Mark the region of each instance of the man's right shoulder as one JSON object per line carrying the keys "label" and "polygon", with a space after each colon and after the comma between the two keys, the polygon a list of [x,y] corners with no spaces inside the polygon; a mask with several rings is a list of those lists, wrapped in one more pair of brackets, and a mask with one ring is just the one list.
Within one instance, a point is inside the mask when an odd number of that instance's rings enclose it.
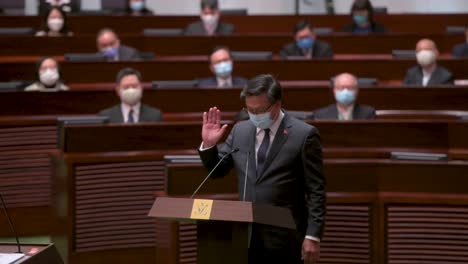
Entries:
{"label": "man's right shoulder", "polygon": [[118,105],[116,105],[102,110],[97,114],[99,115],[106,116],[110,116],[110,114],[114,111],[115,111],[116,108],[118,108]]}

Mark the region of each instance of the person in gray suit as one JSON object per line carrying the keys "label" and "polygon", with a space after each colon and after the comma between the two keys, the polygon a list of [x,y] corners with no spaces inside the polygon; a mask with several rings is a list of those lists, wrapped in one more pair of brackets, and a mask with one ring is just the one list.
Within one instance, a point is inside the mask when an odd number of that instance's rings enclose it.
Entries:
{"label": "person in gray suit", "polygon": [[318,40],[311,24],[306,20],[301,20],[295,25],[294,30],[294,42],[285,45],[280,52],[280,56],[284,59],[290,56],[302,56],[308,58],[333,58],[333,52],[331,47],[328,43]]}
{"label": "person in gray suit", "polygon": [[120,40],[117,35],[112,29],[108,28],[104,28],[99,31],[96,38],[97,46],[99,53],[103,54],[109,61],[132,61],[141,59],[140,54],[136,49],[120,44]]}
{"label": "person in gray suit", "polygon": [[224,46],[217,46],[212,51],[209,56],[210,65],[209,67],[214,76],[209,78],[201,79],[197,82],[199,87],[215,87],[222,88],[239,87],[243,86],[248,82],[244,78],[232,75],[234,65],[231,53],[228,47]]}
{"label": "person in gray suit", "polygon": [[213,178],[226,176],[233,167],[237,170],[240,200],[289,208],[296,223],[296,230],[292,230],[257,224],[253,224],[250,229],[249,263],[315,263],[319,257],[319,246],[323,231],[326,211],[325,180],[322,171],[322,151],[318,129],[289,115],[282,107],[282,90],[279,82],[270,75],[260,75],[248,81],[241,93],[241,99],[245,101],[246,108],[249,114],[249,120],[241,121],[234,126],[224,143],[219,144],[227,129],[227,125],[220,125],[221,113],[215,106],[203,114],[202,143],[199,149],[199,154],[205,167],[210,171],[221,161],[212,174]]}
{"label": "person in gray suit", "polygon": [[454,76],[450,71],[443,67],[437,64],[437,59],[439,52],[435,44],[432,40],[428,39],[421,39],[416,46],[416,58],[419,65],[413,67],[408,70],[404,79],[403,82],[404,85],[411,85],[422,86],[424,87],[430,85],[454,85]]}
{"label": "person in gray suit", "polygon": [[106,109],[99,112],[98,115],[109,117],[109,123],[128,123],[151,122],[155,122],[162,121],[162,112],[158,109],[141,103],[141,99],[143,94],[142,77],[139,71],[131,68],[124,68],[117,73],[116,84],[117,82],[116,91],[117,95],[120,97],[121,103],[112,107]]}
{"label": "person in gray suit", "polygon": [[198,35],[202,36],[225,35],[231,35],[235,30],[234,25],[228,23],[224,23],[220,22],[221,13],[218,7],[218,0],[201,0],[201,10],[200,19],[202,20],[189,24],[184,30],[184,35]]}
{"label": "person in gray suit", "polygon": [[462,43],[455,45],[452,50],[452,56],[456,58],[461,58],[468,57],[468,24],[466,24],[465,27],[465,34],[466,40]]}
{"label": "person in gray suit", "polygon": [[359,91],[357,78],[353,75],[349,73],[342,73],[335,77],[333,83],[333,91],[336,103],[314,111],[313,118],[318,120],[322,119],[337,120],[346,120],[369,119],[375,119],[375,110],[373,107],[356,103]]}

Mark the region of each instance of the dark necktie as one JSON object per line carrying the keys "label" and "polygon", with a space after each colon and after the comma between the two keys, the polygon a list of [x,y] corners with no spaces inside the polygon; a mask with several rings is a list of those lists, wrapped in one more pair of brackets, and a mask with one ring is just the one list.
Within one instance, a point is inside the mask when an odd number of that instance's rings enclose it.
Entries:
{"label": "dark necktie", "polygon": [[129,113],[128,111],[128,116],[127,123],[135,123],[133,116],[134,111],[132,110],[134,109],[130,109]]}
{"label": "dark necktie", "polygon": [[270,129],[265,129],[264,132],[264,137],[262,142],[258,150],[257,157],[257,177],[259,177],[262,175],[266,159],[267,155],[267,153],[270,143],[270,134],[269,136]]}

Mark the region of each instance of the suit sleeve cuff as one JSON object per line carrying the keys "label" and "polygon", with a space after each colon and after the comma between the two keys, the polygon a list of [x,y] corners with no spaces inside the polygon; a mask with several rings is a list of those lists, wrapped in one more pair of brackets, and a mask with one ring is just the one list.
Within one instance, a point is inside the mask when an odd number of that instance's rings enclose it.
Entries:
{"label": "suit sleeve cuff", "polygon": [[320,239],[316,237],[307,235],[306,237],[305,235],[305,239],[306,239],[318,242],[320,243]]}
{"label": "suit sleeve cuff", "polygon": [[204,142],[202,142],[199,147],[199,151],[203,151],[208,150],[213,148],[215,146],[207,147],[209,148],[204,148],[203,143]]}

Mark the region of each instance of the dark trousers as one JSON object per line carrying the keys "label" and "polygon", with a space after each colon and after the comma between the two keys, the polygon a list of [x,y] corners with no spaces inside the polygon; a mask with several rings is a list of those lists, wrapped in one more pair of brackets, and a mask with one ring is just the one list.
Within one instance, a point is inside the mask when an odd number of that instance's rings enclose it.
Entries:
{"label": "dark trousers", "polygon": [[295,231],[291,230],[261,225],[253,225],[249,250],[249,264],[295,264],[304,263],[301,259],[302,240]]}

